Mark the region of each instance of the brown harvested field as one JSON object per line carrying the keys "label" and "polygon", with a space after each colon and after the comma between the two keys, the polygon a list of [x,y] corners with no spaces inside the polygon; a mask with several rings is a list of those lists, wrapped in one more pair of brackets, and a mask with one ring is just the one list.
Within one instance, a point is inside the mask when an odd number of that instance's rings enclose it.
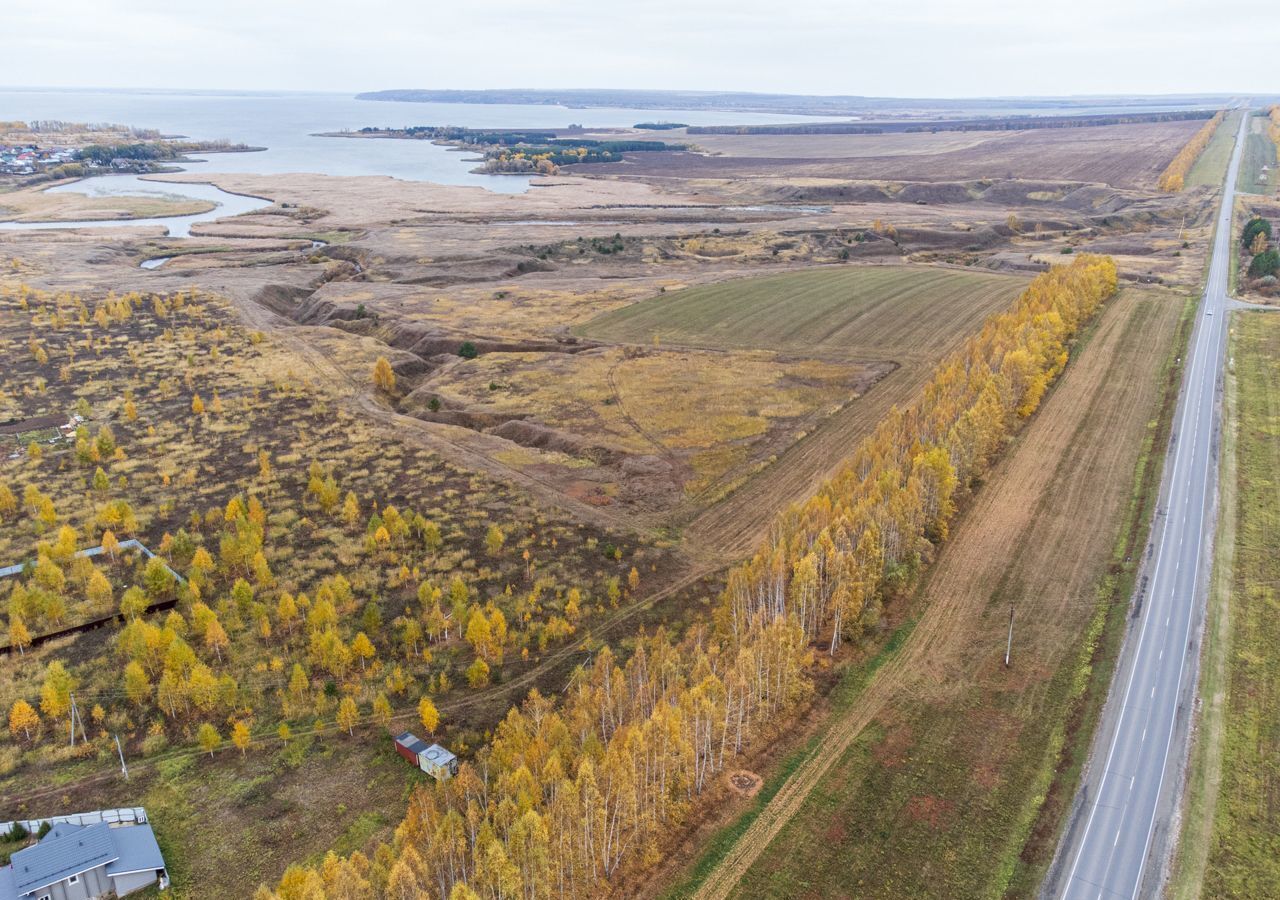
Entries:
{"label": "brown harvested field", "polygon": [[1015,136],[1018,132],[963,132],[864,134],[814,134],[802,135],[780,134],[687,134],[684,128],[652,136],[640,133],[626,135],[627,140],[659,140],[671,143],[686,143],[712,155],[733,157],[787,159],[857,158],[898,155],[933,154],[966,149],[990,141]]}
{"label": "brown harvested field", "polygon": [[[984,485],[941,554],[919,598],[920,616],[903,647],[887,661],[727,853],[697,892],[698,897],[754,896],[1002,896],[1055,765],[1065,716],[1092,624],[1096,626],[1114,547],[1129,512],[1135,472],[1162,402],[1161,377],[1184,305],[1182,298],[1167,291],[1129,288],[1107,306],[1095,331],[1028,429]],[[1012,670],[1003,669],[1004,635],[1011,603],[1019,611]],[[893,742],[893,752],[876,752],[882,741]]]}
{"label": "brown harvested field", "polygon": [[[569,168],[573,174],[619,175],[676,178],[818,177],[863,180],[953,181],[992,178],[1048,179],[1106,183],[1118,188],[1150,188],[1169,161],[1203,123],[1197,120],[999,133],[998,137],[969,146],[932,152],[908,153],[897,147],[889,154],[846,158],[846,150],[821,159],[771,156],[730,156],[722,145],[719,156],[704,156],[693,153],[627,153],[625,164],[596,164]],[[869,136],[846,136],[851,143]],[[756,141],[760,136],[743,136],[743,141]]]}

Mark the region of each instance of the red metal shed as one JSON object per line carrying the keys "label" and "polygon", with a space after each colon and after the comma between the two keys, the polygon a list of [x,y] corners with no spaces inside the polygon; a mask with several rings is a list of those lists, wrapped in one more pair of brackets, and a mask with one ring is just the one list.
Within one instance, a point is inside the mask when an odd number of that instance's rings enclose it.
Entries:
{"label": "red metal shed", "polygon": [[426,743],[408,731],[394,737],[395,748],[398,753],[417,768],[420,767],[420,754],[429,748]]}

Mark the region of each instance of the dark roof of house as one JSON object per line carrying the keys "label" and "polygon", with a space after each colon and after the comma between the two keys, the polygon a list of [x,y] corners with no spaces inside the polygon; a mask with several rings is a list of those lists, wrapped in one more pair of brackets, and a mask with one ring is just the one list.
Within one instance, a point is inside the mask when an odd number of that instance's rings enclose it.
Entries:
{"label": "dark roof of house", "polygon": [[67,424],[68,418],[64,416],[44,416],[30,418],[15,422],[0,424],[0,434],[20,434],[25,432],[49,428],[55,428]]}
{"label": "dark roof of house", "polygon": [[112,862],[119,858],[109,825],[102,823],[90,826],[77,826],[60,823],[36,844],[12,854],[11,859],[15,887],[20,894],[29,893],[78,873]]}
{"label": "dark roof of house", "polygon": [[106,823],[83,826],[58,822],[38,843],[13,853],[10,865],[0,868],[0,900],[18,900],[56,882],[100,866],[105,866],[108,876],[166,868],[163,857],[150,825],[140,824],[113,827]]}

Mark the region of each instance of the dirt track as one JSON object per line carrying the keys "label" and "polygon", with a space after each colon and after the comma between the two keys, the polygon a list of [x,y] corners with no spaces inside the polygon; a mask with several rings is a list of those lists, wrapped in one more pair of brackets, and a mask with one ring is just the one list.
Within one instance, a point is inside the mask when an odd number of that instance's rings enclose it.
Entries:
{"label": "dirt track", "polygon": [[883,379],[865,396],[847,404],[827,420],[813,433],[791,446],[774,462],[727,497],[711,506],[694,519],[686,530],[686,536],[694,545],[713,548],[727,558],[739,558],[751,552],[764,536],[776,511],[808,497],[852,449],[885,415],[892,406],[906,404],[921,390],[931,374],[931,366],[912,361],[902,365]]}
{"label": "dirt track", "polygon": [[[1127,504],[1141,438],[1157,396],[1157,372],[1169,346],[1181,303],[1166,296],[1163,302],[1142,302],[1142,292],[1129,290],[1107,306],[1096,332],[1009,456],[996,469],[939,558],[923,594],[923,614],[905,646],[881,668],[858,700],[830,729],[814,753],[795,772],[697,892],[699,898],[729,897],[760,856],[762,873],[770,863],[785,869],[790,840],[771,846],[798,813],[813,790],[866,727],[897,698],[942,702],[980,675],[973,648],[974,629],[990,627],[985,615],[996,585],[1017,585],[1011,593],[1023,599],[1024,618],[1036,621],[1035,652],[1061,657],[1091,607],[1087,594],[1109,555],[1117,521]],[[1024,704],[1032,708],[1042,684],[1030,684]]]}

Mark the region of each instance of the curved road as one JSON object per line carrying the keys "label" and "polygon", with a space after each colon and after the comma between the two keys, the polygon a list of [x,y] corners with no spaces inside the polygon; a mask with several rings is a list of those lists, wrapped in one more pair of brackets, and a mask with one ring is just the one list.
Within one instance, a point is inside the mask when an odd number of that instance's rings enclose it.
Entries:
{"label": "curved road", "polygon": [[1143,568],[1117,670],[1070,823],[1042,892],[1047,897],[1093,900],[1158,895],[1164,879],[1165,864],[1176,842],[1176,816],[1188,748],[1189,725],[1194,702],[1205,604],[1212,561],[1217,481],[1220,383],[1226,344],[1226,316],[1234,189],[1250,113],[1246,109],[1227,172],[1205,291],[1197,316],[1166,461],[1164,481],[1152,531],[1152,551]]}

